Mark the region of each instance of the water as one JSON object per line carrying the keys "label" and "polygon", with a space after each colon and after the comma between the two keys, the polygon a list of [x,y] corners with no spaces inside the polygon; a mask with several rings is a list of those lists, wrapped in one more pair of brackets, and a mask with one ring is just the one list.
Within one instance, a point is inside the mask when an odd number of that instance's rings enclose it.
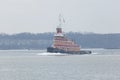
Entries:
{"label": "water", "polygon": [[[0,53],[0,80],[120,80],[120,49],[108,49],[110,50],[102,49],[92,49],[93,53],[94,54],[88,55],[55,55],[49,55],[51,54],[43,51],[37,50],[5,50],[7,51],[1,50]],[[50,54],[48,55],[46,54]]]}

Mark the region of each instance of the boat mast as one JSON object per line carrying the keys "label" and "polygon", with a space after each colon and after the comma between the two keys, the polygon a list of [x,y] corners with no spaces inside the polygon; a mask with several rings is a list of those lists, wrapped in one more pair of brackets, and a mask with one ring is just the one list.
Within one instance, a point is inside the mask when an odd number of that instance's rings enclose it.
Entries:
{"label": "boat mast", "polygon": [[61,14],[59,14],[59,24],[56,29],[58,34],[61,33],[62,35],[62,28],[63,24],[65,21]]}
{"label": "boat mast", "polygon": [[59,23],[58,27],[61,28],[62,26],[62,17],[60,13],[59,16]]}

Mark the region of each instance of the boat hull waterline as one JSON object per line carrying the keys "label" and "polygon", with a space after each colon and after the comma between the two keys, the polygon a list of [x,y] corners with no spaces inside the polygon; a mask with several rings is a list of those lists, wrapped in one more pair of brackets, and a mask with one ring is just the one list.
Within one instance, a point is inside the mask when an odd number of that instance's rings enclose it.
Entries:
{"label": "boat hull waterline", "polygon": [[47,52],[53,53],[57,53],[70,54],[75,55],[73,54],[77,55],[78,53],[78,55],[83,54],[89,54],[93,53],[89,50],[85,50],[75,51],[66,51],[59,49],[51,47],[48,47],[47,50]]}

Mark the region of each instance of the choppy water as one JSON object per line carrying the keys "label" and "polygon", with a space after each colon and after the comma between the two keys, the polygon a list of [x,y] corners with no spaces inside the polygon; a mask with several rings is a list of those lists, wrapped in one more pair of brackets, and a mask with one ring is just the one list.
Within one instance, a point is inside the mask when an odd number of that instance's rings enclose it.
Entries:
{"label": "choppy water", "polygon": [[94,54],[88,55],[66,55],[62,56],[58,55],[51,55],[48,53],[42,51],[34,50],[20,50],[22,51],[16,50],[5,51],[1,50],[0,53],[0,80],[120,80],[120,49],[108,49],[110,50],[102,49],[92,49],[93,53]]}

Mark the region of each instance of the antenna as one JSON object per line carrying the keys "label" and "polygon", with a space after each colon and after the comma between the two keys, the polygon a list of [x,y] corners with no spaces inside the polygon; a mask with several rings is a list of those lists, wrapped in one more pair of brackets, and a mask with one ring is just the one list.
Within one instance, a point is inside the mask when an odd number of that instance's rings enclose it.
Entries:
{"label": "antenna", "polygon": [[60,13],[59,15],[59,23],[58,27],[60,28],[64,25],[62,24],[66,22],[65,21],[62,15]]}

